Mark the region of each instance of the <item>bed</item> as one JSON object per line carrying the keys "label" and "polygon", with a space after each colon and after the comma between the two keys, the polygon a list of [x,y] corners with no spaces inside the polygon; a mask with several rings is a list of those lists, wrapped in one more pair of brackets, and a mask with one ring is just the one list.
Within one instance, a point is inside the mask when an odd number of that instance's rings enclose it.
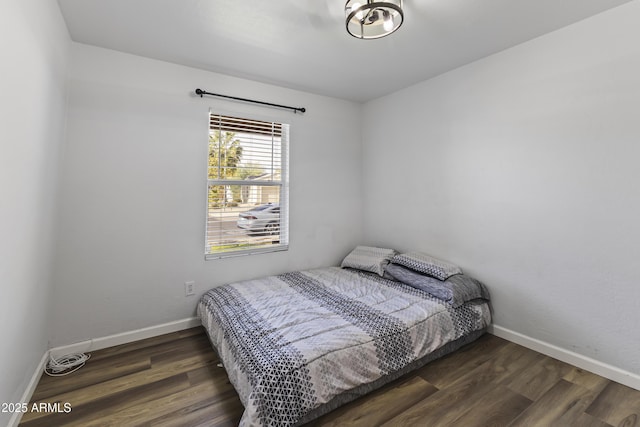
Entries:
{"label": "bed", "polygon": [[374,272],[351,268],[329,267],[267,277],[230,284],[212,289],[203,296],[198,305],[198,314],[245,408],[240,426],[293,426],[306,423],[328,412],[476,339],[484,333],[491,320],[486,288],[462,301],[445,301],[418,287],[408,285],[381,271]]}

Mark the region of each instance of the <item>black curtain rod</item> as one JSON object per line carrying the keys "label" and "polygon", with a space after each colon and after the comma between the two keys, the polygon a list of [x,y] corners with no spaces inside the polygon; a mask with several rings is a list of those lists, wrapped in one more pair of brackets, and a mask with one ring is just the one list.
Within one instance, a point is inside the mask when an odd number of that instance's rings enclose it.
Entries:
{"label": "black curtain rod", "polygon": [[306,108],[302,107],[293,107],[271,103],[232,96],[225,95],[207,92],[207,91],[199,89],[195,89],[195,93],[201,97],[207,95],[225,98],[241,101],[253,103],[275,107],[292,110],[295,113],[299,112],[304,113],[306,112]]}

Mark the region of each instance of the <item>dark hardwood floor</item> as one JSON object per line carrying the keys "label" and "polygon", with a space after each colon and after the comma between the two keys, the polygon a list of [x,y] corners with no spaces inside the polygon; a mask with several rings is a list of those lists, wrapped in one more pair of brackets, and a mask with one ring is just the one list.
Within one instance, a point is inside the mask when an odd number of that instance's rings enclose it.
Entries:
{"label": "dark hardwood floor", "polygon": [[[464,426],[577,426],[581,427],[640,426],[640,392],[488,334],[477,341],[313,422],[309,426]],[[243,408],[223,369],[217,367],[218,359],[201,327],[93,352],[86,366],[69,376],[41,378],[29,407],[35,402],[58,403],[62,412],[32,412],[24,414],[20,427],[48,426],[180,426],[238,426]],[[64,414],[64,403],[71,404],[71,411]]]}

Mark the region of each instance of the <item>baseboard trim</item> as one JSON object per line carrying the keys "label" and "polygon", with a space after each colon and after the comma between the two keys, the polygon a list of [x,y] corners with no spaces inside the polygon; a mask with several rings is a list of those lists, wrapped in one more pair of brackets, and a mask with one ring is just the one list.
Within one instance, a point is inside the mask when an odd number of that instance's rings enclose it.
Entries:
{"label": "baseboard trim", "polygon": [[[46,364],[50,353],[46,350],[40,362],[36,368],[28,385],[23,394],[22,398],[19,402],[27,403],[29,402],[35,390],[40,379]],[[17,427],[21,420],[23,413],[21,412],[14,412],[13,416],[9,419],[8,427]]]}
{"label": "baseboard trim", "polygon": [[519,333],[497,325],[491,325],[488,332],[494,335],[567,363],[627,386],[640,391],[640,375],[630,372],[560,347]]}
{"label": "baseboard trim", "polygon": [[161,335],[195,327],[201,324],[199,318],[194,317],[176,321],[116,334],[84,341],[64,346],[61,346],[50,349],[50,352],[54,357],[73,353],[94,351]]}

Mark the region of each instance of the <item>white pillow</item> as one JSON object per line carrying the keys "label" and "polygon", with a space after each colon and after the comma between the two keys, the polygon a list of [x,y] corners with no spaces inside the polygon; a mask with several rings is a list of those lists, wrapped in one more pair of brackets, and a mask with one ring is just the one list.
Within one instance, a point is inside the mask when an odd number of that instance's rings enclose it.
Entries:
{"label": "white pillow", "polygon": [[341,266],[343,268],[347,267],[376,273],[382,277],[384,274],[384,268],[397,253],[395,250],[383,248],[363,246],[358,246],[343,259]]}

